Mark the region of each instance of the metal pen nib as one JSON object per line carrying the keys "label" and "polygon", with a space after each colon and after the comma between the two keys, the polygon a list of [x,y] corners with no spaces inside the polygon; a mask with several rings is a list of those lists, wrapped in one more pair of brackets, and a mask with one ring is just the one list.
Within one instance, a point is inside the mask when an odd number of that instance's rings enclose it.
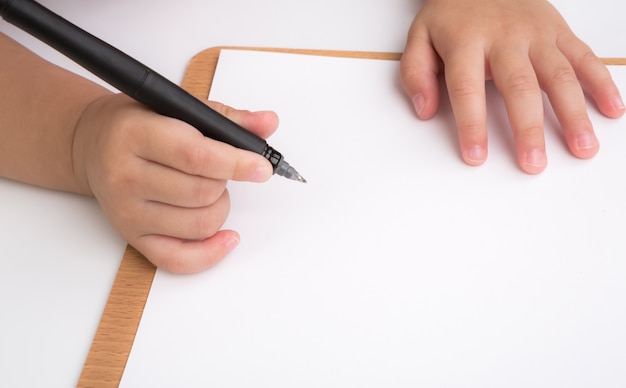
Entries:
{"label": "metal pen nib", "polygon": [[292,167],[285,160],[281,153],[277,151],[265,143],[265,146],[261,154],[263,156],[271,163],[274,169],[274,174],[284,177],[288,179],[293,180],[304,183],[307,183],[306,179],[302,176]]}
{"label": "metal pen nib", "polygon": [[304,183],[307,183],[306,179],[301,175],[291,166],[283,158],[275,168],[275,174],[285,177],[285,178],[293,180]]}

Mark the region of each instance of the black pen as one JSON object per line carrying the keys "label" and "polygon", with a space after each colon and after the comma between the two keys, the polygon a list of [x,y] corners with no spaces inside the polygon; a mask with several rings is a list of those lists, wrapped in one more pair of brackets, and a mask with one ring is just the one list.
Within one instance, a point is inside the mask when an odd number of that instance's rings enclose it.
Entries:
{"label": "black pen", "polygon": [[54,13],[33,0],[0,0],[0,16],[8,22],[25,31],[54,48],[117,89],[160,114],[184,121],[199,130],[204,136],[262,155],[270,161],[276,174],[302,182],[307,182],[297,171],[286,162],[281,154],[268,145],[264,139],[246,130],[209,107],[201,101],[178,86],[126,54],[90,34]]}

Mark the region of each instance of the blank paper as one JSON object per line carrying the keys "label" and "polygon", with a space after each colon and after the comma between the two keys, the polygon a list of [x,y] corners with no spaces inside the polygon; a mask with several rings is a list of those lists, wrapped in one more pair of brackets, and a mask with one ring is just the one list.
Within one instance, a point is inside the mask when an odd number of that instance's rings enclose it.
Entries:
{"label": "blank paper", "polygon": [[[543,174],[529,176],[518,169],[504,105],[492,85],[488,85],[489,159],[482,167],[468,167],[460,157],[455,125],[445,93],[439,114],[431,121],[418,120],[400,86],[398,61],[354,59],[228,50],[221,53],[210,97],[238,108],[275,110],[281,118],[280,130],[268,140],[310,183],[302,184],[276,176],[265,184],[229,183],[233,209],[225,227],[240,231],[242,244],[220,264],[204,272],[183,277],[158,270],[123,378],[122,386],[277,387],[617,387],[626,386],[626,201],[626,121],[603,118],[590,103],[590,113],[602,147],[597,157],[582,161],[570,155],[555,118],[546,103],[546,137],[549,166]],[[626,93],[626,67],[612,67],[612,74]]]}

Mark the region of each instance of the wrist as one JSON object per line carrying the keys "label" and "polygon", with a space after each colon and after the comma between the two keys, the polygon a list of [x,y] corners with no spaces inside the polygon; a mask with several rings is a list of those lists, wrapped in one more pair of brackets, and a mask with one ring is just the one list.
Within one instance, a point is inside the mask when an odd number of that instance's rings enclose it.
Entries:
{"label": "wrist", "polygon": [[101,112],[111,97],[116,95],[112,93],[108,93],[96,97],[84,107],[74,127],[71,145],[71,152],[73,175],[78,188],[77,192],[86,195],[94,195],[89,179],[89,174],[88,174],[90,151],[94,149],[95,135],[99,132],[102,122],[97,118],[101,116]]}

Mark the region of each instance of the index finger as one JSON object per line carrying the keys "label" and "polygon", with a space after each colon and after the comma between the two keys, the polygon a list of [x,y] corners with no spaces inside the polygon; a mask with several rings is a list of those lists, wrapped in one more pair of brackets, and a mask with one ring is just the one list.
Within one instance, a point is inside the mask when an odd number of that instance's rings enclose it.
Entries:
{"label": "index finger", "polygon": [[229,145],[203,136],[199,131],[185,123],[175,119],[160,116],[162,122],[153,126],[150,131],[144,131],[136,146],[137,154],[141,157],[150,161],[165,165],[190,175],[196,175],[214,179],[261,182],[270,178],[273,173],[273,168],[269,161],[256,153],[239,149]]}

